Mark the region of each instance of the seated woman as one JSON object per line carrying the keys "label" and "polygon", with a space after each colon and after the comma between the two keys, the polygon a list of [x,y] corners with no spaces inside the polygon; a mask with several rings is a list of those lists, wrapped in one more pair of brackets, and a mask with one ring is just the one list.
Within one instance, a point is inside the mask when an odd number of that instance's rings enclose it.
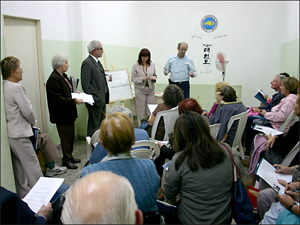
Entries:
{"label": "seated woman", "polygon": [[[254,150],[250,157],[250,166],[248,172],[247,172],[251,179],[247,182],[245,182],[245,186],[255,186],[255,171],[257,163],[260,161],[261,157],[263,157],[272,164],[280,164],[284,158],[294,147],[299,140],[299,120],[291,126],[289,131],[283,135],[276,136],[266,135],[267,134],[261,135],[256,135],[254,141]],[[299,117],[299,96],[297,102],[294,109],[294,114]],[[294,158],[299,159],[298,156]]]}
{"label": "seated woman", "polygon": [[231,223],[231,206],[232,186],[233,178],[231,160],[228,152],[225,147],[220,144],[211,136],[209,126],[199,114],[191,111],[187,111],[179,116],[174,127],[174,149],[177,153],[173,156],[172,161],[169,167],[169,172],[164,184],[163,190],[164,196],[167,201],[173,201],[180,193],[180,201],[178,207],[178,216],[180,220],[173,223],[194,224],[224,224]]}
{"label": "seated woman", "polygon": [[100,128],[100,135],[99,139],[101,144],[107,151],[108,155],[99,163],[84,167],[81,172],[81,176],[83,177],[96,171],[109,171],[125,177],[130,181],[135,193],[135,197],[138,207],[144,214],[146,213],[153,214],[158,210],[157,203],[158,198],[157,194],[159,186],[159,177],[156,171],[155,166],[153,161],[148,159],[133,158],[130,154],[131,147],[135,142],[133,123],[129,116],[120,112],[109,114],[102,122]]}
{"label": "seated woman", "polygon": [[211,115],[209,119],[211,125],[219,123],[221,123],[221,126],[217,138],[219,142],[224,140],[225,138],[225,142],[232,146],[238,124],[238,121],[234,122],[228,133],[227,130],[227,124],[232,116],[239,114],[246,111],[247,110],[245,106],[242,102],[236,95],[236,91],[230,86],[225,86],[225,85],[220,88],[220,92],[216,92],[216,102],[218,105],[217,110],[212,114]]}
{"label": "seated woman", "polygon": [[[297,98],[297,93],[299,85],[299,81],[294,77],[287,77],[283,79],[281,89],[281,93],[286,96],[280,102],[280,103],[272,108],[271,112],[267,112],[266,110],[262,110],[260,113],[262,119],[268,120],[271,122],[266,125],[277,130],[278,130],[288,117],[294,109],[294,105],[296,104]],[[246,140],[245,144],[246,150],[246,154],[251,152],[251,147],[254,137],[258,132],[252,129],[252,125],[253,121],[248,119],[246,127]],[[293,120],[292,119],[283,132],[287,132],[289,129]],[[250,162],[244,161],[244,165],[246,165]]]}
{"label": "seated woman", "polygon": [[[149,117],[148,122],[149,126],[146,130],[148,133],[149,137],[151,137],[152,126],[154,122],[156,116],[158,112],[162,111],[169,110],[177,106],[182,101],[184,97],[182,89],[177,86],[178,85],[172,84],[170,84],[165,88],[164,93],[162,98],[164,102],[159,104],[158,105],[151,116]],[[157,130],[155,136],[155,140],[163,140],[163,138],[165,133],[164,122],[162,117],[159,122]]]}
{"label": "seated woman", "polygon": [[[103,146],[102,146],[99,141],[92,153],[89,160],[91,165],[92,164],[99,163],[106,155],[107,157],[107,152]],[[109,110],[108,114],[111,114],[117,112],[121,112],[126,114],[127,115],[133,120],[133,116],[131,111],[127,108],[123,106],[119,105],[118,105],[116,106],[115,106]],[[145,140],[149,140],[149,138],[148,134],[145,130],[136,128],[134,126],[134,133],[136,140],[136,141]],[[144,146],[140,147],[138,148],[148,148]],[[130,150],[133,150],[137,148],[134,148]]]}
{"label": "seated woman", "polygon": [[[170,144],[168,147],[160,142],[156,143],[159,145],[160,149],[160,154],[159,156],[154,162],[156,166],[157,171],[160,176],[162,176],[163,168],[164,167],[162,167],[164,163],[166,158],[170,159],[170,161],[175,153],[173,149],[172,143],[173,139],[173,133],[169,135],[169,140]],[[199,113],[204,119],[207,123],[209,126],[209,122],[208,118],[203,115],[202,116],[203,110],[196,100],[192,98],[187,98],[180,102],[178,106],[179,115],[187,111],[193,111]]]}
{"label": "seated woman", "polygon": [[[207,117],[209,119],[212,113],[213,114],[215,112],[219,104],[215,102],[211,108],[209,112],[203,112],[203,115]],[[229,83],[225,82],[219,82],[215,84],[215,93],[216,93],[221,91],[221,87],[226,86],[230,86]]]}

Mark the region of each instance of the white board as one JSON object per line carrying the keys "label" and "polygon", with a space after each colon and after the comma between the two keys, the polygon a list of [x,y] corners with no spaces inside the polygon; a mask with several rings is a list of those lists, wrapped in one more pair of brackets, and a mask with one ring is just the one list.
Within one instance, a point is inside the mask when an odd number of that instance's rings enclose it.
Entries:
{"label": "white board", "polygon": [[133,99],[132,90],[128,72],[127,68],[123,70],[116,70],[106,71],[105,74],[113,76],[112,77],[112,81],[108,82],[107,81],[108,85],[110,97],[109,101],[112,102],[118,101],[122,101],[128,99]]}

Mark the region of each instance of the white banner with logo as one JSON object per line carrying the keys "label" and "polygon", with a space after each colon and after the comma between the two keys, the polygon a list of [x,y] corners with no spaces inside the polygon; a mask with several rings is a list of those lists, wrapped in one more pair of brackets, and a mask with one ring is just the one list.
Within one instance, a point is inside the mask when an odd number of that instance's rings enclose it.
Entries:
{"label": "white banner with logo", "polygon": [[211,67],[212,61],[211,59],[212,49],[214,38],[227,36],[226,35],[226,24],[227,12],[221,12],[217,13],[211,13],[203,14],[205,13],[196,14],[192,14],[192,18],[193,30],[192,37],[197,37],[202,39],[203,43],[203,58],[202,65],[203,65],[200,72],[204,72],[206,73],[211,72]]}

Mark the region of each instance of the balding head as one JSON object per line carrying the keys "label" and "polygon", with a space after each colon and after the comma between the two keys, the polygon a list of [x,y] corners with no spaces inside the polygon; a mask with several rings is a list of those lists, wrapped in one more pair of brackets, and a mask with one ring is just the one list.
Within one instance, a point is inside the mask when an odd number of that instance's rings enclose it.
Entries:
{"label": "balding head", "polygon": [[134,191],[130,183],[126,178],[110,172],[104,171],[100,171],[89,174],[77,181],[66,193],[66,200],[63,206],[61,219],[64,224],[135,224],[136,222],[140,222],[140,218],[136,218],[142,215],[141,211],[137,210],[137,205],[135,201]]}

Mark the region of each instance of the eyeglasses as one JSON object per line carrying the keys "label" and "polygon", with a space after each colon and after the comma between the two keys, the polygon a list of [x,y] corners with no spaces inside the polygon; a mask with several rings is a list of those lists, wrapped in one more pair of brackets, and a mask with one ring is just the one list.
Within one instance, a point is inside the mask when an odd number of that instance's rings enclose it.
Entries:
{"label": "eyeglasses", "polygon": [[98,48],[95,50],[103,50],[103,48]]}
{"label": "eyeglasses", "polygon": [[19,68],[20,69],[23,73],[23,68]]}

